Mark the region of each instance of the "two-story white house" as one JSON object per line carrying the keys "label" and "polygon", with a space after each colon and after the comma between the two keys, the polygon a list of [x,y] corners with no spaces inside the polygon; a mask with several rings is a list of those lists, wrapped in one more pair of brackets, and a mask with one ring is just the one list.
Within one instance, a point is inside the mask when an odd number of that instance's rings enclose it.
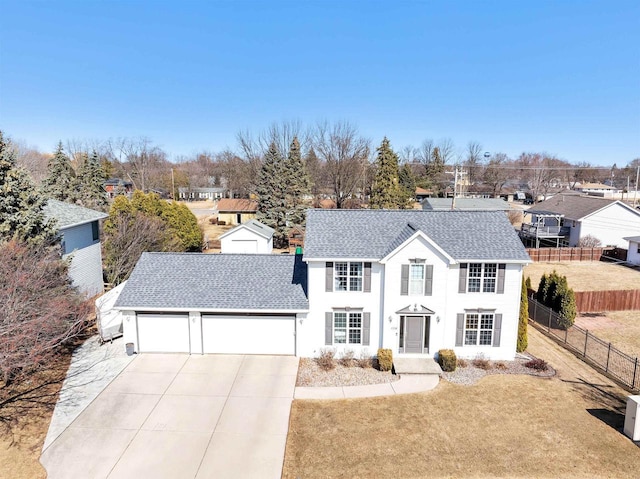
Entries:
{"label": "two-story white house", "polygon": [[311,210],[308,214],[304,260],[308,265],[309,315],[299,330],[299,356],[316,356],[322,347],[333,347],[339,350],[352,349],[357,354],[364,348],[374,352],[380,347],[391,349],[395,355],[433,355],[441,348],[452,348],[461,357],[475,357],[479,352],[492,359],[514,359],[522,275],[522,267],[531,260],[503,212],[344,210]]}
{"label": "two-story white house", "polygon": [[144,253],[114,307],[124,311],[124,337],[139,352],[244,353],[294,354],[305,357],[315,357],[326,347],[375,355],[379,347],[392,349],[394,356],[433,357],[440,348],[453,348],[460,357],[474,357],[480,353],[491,359],[513,359],[515,353],[523,266],[531,260],[503,212],[459,211],[308,210],[304,255],[219,255],[156,253]]}

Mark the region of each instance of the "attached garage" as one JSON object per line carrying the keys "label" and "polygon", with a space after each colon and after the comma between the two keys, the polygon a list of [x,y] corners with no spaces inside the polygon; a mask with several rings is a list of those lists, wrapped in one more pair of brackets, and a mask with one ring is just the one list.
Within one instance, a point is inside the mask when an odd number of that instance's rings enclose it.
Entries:
{"label": "attached garage", "polygon": [[189,319],[188,314],[148,314],[138,313],[136,316],[138,343],[138,352],[191,352],[190,343]]}
{"label": "attached garage", "polygon": [[295,355],[295,316],[250,315],[236,316],[214,315],[202,315],[202,340],[204,353],[253,354],[264,354]]}

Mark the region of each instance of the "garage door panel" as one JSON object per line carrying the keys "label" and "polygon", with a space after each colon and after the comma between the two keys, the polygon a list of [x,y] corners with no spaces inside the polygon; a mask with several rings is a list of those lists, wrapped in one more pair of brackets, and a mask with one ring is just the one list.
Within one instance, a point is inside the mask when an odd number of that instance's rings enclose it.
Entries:
{"label": "garage door panel", "polygon": [[138,340],[138,350],[141,352],[190,352],[190,342],[189,321],[188,314],[138,314],[136,320],[137,320]]}
{"label": "garage door panel", "polygon": [[202,315],[203,353],[252,354],[270,354],[295,355],[295,316],[222,316]]}

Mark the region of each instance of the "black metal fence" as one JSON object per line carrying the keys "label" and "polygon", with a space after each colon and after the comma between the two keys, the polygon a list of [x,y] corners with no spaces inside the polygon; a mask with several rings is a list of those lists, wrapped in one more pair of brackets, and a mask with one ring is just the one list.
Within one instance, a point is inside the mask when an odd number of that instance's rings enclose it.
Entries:
{"label": "black metal fence", "polygon": [[624,386],[633,390],[640,390],[640,360],[621,351],[608,342],[597,337],[588,331],[575,325],[563,330],[559,325],[560,315],[538,302],[530,295],[529,300],[529,319],[538,327],[557,340],[566,348],[572,351],[587,362],[597,367]]}

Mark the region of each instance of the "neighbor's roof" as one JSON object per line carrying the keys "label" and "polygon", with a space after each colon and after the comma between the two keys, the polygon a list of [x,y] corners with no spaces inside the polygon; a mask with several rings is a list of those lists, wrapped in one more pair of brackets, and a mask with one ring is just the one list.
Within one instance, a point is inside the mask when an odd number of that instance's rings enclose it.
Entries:
{"label": "neighbor's roof", "polygon": [[483,260],[530,262],[530,258],[512,226],[502,211],[431,211],[409,210],[324,210],[314,209],[307,212],[305,249],[304,254],[305,259],[353,258],[358,259],[382,259],[419,230],[456,261]]}
{"label": "neighbor's roof", "polygon": [[576,189],[590,189],[611,190],[615,190],[618,189],[612,186],[600,183],[584,183],[576,187]]}
{"label": "neighbor's roof", "polygon": [[221,212],[256,212],[259,204],[255,201],[247,199],[225,199],[227,198],[218,200],[217,210]]}
{"label": "neighbor's roof", "polygon": [[143,253],[114,307],[122,309],[146,310],[145,309],[218,311],[239,310],[301,311],[309,309],[306,293],[306,265],[298,255],[214,254],[190,253],[148,253]]}
{"label": "neighbor's roof", "polygon": [[623,239],[630,242],[635,242],[640,243],[640,236],[632,236],[630,237],[624,237]]}
{"label": "neighbor's roof", "polygon": [[267,239],[271,239],[275,231],[274,229],[256,220],[252,219],[228,231],[218,238],[221,239],[227,236],[240,229],[247,229]]}
{"label": "neighbor's roof", "polygon": [[80,206],[67,203],[52,199],[49,199],[44,209],[46,219],[53,219],[57,221],[56,225],[58,229],[65,229],[87,223],[102,219],[107,218],[107,214]]}
{"label": "neighbor's roof", "polygon": [[[511,209],[507,202],[498,198],[455,198],[455,210],[473,210],[496,211],[505,211]],[[426,198],[422,203],[423,210],[452,210],[452,198]]]}
{"label": "neighbor's roof", "polygon": [[[566,219],[579,220],[602,209],[615,203],[618,203],[625,208],[627,206],[619,201],[590,196],[580,195],[572,194],[560,194],[537,204],[528,210],[528,213],[553,214],[562,214]],[[628,207],[631,211],[633,209]]]}

